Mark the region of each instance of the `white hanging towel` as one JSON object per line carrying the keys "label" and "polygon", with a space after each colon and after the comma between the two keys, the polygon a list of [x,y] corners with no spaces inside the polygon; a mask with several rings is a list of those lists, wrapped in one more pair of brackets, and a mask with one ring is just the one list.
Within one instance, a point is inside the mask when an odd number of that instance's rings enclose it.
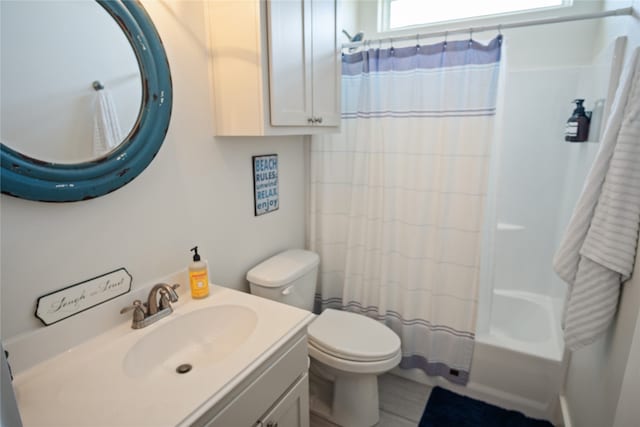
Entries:
{"label": "white hanging towel", "polygon": [[118,117],[112,97],[110,93],[107,89],[102,89],[97,91],[96,108],[95,106],[94,123],[93,152],[95,157],[99,157],[109,152],[122,142],[122,133],[119,122]]}
{"label": "white hanging towel", "polygon": [[640,48],[636,48],[625,69],[621,84],[618,88],[609,119],[604,132],[601,145],[554,261],[554,270],[569,286],[563,321],[565,344],[573,351],[593,342],[607,330],[615,315],[620,291],[620,285],[631,276],[635,259],[640,223],[640,56]]}

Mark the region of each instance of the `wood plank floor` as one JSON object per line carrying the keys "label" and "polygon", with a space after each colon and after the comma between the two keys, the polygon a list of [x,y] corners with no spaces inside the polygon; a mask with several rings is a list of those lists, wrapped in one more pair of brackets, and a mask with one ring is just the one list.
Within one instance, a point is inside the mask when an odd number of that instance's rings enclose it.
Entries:
{"label": "wood plank floor", "polygon": [[[378,378],[380,413],[380,420],[377,427],[416,427],[419,421],[431,390],[429,386],[417,383],[388,373],[383,375]],[[318,416],[311,414],[310,427],[335,427],[335,425]]]}

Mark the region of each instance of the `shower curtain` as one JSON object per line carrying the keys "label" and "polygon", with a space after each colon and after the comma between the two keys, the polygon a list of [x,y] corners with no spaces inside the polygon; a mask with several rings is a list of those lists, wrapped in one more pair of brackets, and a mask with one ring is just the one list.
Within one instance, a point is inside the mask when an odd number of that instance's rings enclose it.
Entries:
{"label": "shower curtain", "polygon": [[309,245],[321,258],[316,309],[337,308],[364,314],[385,323],[400,336],[402,343],[402,368],[420,368],[430,375],[439,375],[461,385],[468,381],[474,342],[483,207],[487,189],[488,167],[495,115],[502,37],[498,36],[486,45],[471,40],[442,42],[434,45],[368,50],[342,56],[342,128],[340,134],[312,137],[311,163]]}

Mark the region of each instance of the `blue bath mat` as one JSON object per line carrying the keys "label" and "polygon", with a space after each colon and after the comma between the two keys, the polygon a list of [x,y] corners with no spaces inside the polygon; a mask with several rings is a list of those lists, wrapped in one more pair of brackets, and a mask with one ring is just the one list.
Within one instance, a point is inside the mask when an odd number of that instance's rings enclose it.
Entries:
{"label": "blue bath mat", "polygon": [[439,387],[435,387],[432,391],[418,427],[554,427],[551,423],[526,417],[520,412],[503,409],[490,404],[459,395]]}

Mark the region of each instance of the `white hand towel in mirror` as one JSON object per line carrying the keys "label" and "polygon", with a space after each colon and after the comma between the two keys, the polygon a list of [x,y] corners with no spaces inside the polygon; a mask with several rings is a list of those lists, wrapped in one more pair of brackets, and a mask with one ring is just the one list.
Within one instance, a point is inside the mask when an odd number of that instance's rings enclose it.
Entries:
{"label": "white hand towel in mirror", "polygon": [[110,152],[122,142],[122,132],[120,126],[118,117],[112,97],[109,91],[105,89],[97,90],[96,104],[94,118],[93,153],[95,157],[99,157]]}

